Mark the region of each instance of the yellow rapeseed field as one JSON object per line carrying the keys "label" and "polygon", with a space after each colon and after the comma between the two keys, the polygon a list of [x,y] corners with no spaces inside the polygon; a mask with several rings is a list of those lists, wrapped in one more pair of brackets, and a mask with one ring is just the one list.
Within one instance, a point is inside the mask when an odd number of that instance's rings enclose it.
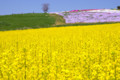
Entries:
{"label": "yellow rapeseed field", "polygon": [[23,30],[7,31],[0,31],[0,80],[120,80],[120,22],[115,24],[94,25],[88,26],[75,26],[63,27],[59,27],[36,29]]}

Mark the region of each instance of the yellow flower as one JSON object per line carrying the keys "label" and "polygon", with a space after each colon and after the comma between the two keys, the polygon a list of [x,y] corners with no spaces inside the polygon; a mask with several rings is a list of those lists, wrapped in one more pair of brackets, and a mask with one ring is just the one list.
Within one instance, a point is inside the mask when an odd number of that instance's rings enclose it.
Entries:
{"label": "yellow flower", "polygon": [[7,79],[14,80],[57,80],[55,79],[62,80],[103,80],[107,79],[105,80],[115,79],[113,78],[119,79],[120,71],[119,73],[120,67],[120,53],[119,55],[120,49],[120,22],[115,24],[94,25],[86,26],[76,26],[60,27],[48,28],[34,29],[24,30],[4,31],[0,31],[0,80],[9,80]]}

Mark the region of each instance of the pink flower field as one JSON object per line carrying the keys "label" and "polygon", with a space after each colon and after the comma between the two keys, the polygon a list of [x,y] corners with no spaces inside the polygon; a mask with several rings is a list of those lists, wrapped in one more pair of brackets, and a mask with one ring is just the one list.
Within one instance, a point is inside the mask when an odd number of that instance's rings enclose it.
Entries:
{"label": "pink flower field", "polygon": [[56,13],[58,14],[64,17],[64,18],[67,24],[68,23],[89,23],[104,22],[120,22],[120,10],[105,9],[86,9],[82,10],[71,10],[71,11]]}

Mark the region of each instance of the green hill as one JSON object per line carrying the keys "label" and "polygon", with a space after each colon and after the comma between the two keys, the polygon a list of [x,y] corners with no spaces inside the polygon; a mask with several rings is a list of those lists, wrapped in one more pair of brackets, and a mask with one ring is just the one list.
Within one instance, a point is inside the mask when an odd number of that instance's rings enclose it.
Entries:
{"label": "green hill", "polygon": [[51,14],[37,13],[30,13],[26,14],[18,14],[8,15],[0,16],[0,29],[1,31],[8,30],[24,29],[35,28],[39,28],[48,27],[64,24],[65,22],[65,21],[62,16],[55,14]]}
{"label": "green hill", "polygon": [[113,22],[97,23],[75,23],[67,24],[65,23],[65,19],[61,16],[56,14],[52,14],[36,13],[30,13],[26,14],[18,14],[8,15],[0,16],[0,31],[13,30],[23,29],[38,28],[42,28],[53,27],[68,26],[78,26],[82,25],[81,26],[87,25],[91,25],[104,24],[108,24],[115,23],[117,22]]}

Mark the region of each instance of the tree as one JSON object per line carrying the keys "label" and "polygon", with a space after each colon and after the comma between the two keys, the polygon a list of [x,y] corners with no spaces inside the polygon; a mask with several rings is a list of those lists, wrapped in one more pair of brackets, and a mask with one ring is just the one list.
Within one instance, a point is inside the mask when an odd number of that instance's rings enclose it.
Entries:
{"label": "tree", "polygon": [[116,8],[120,10],[120,6],[119,6]]}
{"label": "tree", "polygon": [[43,8],[42,8],[44,13],[47,13],[49,9],[49,5],[50,4],[46,3],[44,5],[43,3]]}

